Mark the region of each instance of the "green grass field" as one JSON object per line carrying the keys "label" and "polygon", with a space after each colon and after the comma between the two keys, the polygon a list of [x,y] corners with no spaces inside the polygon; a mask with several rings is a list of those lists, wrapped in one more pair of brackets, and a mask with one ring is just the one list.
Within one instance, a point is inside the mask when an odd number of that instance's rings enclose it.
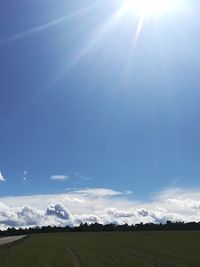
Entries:
{"label": "green grass field", "polygon": [[135,232],[91,233],[69,233],[47,234],[37,234],[29,236],[24,239],[11,244],[0,247],[0,267],[82,267],[155,267],[200,267],[200,232],[186,232]]}

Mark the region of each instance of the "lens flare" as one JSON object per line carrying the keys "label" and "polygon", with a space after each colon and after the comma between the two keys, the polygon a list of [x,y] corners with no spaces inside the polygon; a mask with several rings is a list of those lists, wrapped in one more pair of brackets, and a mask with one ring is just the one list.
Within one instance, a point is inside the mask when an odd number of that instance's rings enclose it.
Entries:
{"label": "lens flare", "polygon": [[123,7],[124,11],[131,14],[135,15],[144,16],[158,16],[162,15],[166,13],[170,10],[174,8],[174,5],[175,1],[171,0],[124,0]]}

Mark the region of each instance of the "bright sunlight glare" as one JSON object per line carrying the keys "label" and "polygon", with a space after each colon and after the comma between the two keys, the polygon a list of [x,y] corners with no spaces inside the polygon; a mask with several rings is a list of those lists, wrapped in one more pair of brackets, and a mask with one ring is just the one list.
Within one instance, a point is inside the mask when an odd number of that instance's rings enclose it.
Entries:
{"label": "bright sunlight glare", "polygon": [[171,10],[175,9],[178,0],[124,0],[122,10],[123,8],[123,12],[132,14],[138,16],[159,16],[163,15],[167,13]]}

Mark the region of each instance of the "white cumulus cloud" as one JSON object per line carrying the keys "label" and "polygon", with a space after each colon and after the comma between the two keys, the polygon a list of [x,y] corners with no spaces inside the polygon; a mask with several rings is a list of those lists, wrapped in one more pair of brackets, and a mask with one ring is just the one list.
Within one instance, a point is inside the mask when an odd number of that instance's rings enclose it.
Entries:
{"label": "white cumulus cloud", "polygon": [[6,181],[5,177],[3,176],[1,172],[0,173],[0,182],[2,182]]}

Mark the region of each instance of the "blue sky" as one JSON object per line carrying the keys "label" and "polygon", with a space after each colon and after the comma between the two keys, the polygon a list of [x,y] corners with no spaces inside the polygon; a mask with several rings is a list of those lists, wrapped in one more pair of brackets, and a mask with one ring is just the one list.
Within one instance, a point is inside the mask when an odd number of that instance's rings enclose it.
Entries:
{"label": "blue sky", "polygon": [[62,194],[73,188],[77,190],[85,188],[106,188],[122,192],[132,191],[133,195],[127,194],[127,199],[134,198],[147,201],[154,193],[169,187],[178,186],[186,189],[199,187],[200,165],[199,121],[200,107],[199,102],[200,90],[200,58],[199,51],[200,43],[199,10],[200,4],[196,1],[183,1],[175,8],[163,15],[145,17],[139,37],[135,38],[140,18],[137,14],[116,15],[123,1],[72,1],[62,0],[57,1],[47,0],[21,0],[20,2],[2,1],[0,11],[0,148],[1,152],[0,163],[0,171],[5,180],[0,183],[0,197],[49,194]]}

